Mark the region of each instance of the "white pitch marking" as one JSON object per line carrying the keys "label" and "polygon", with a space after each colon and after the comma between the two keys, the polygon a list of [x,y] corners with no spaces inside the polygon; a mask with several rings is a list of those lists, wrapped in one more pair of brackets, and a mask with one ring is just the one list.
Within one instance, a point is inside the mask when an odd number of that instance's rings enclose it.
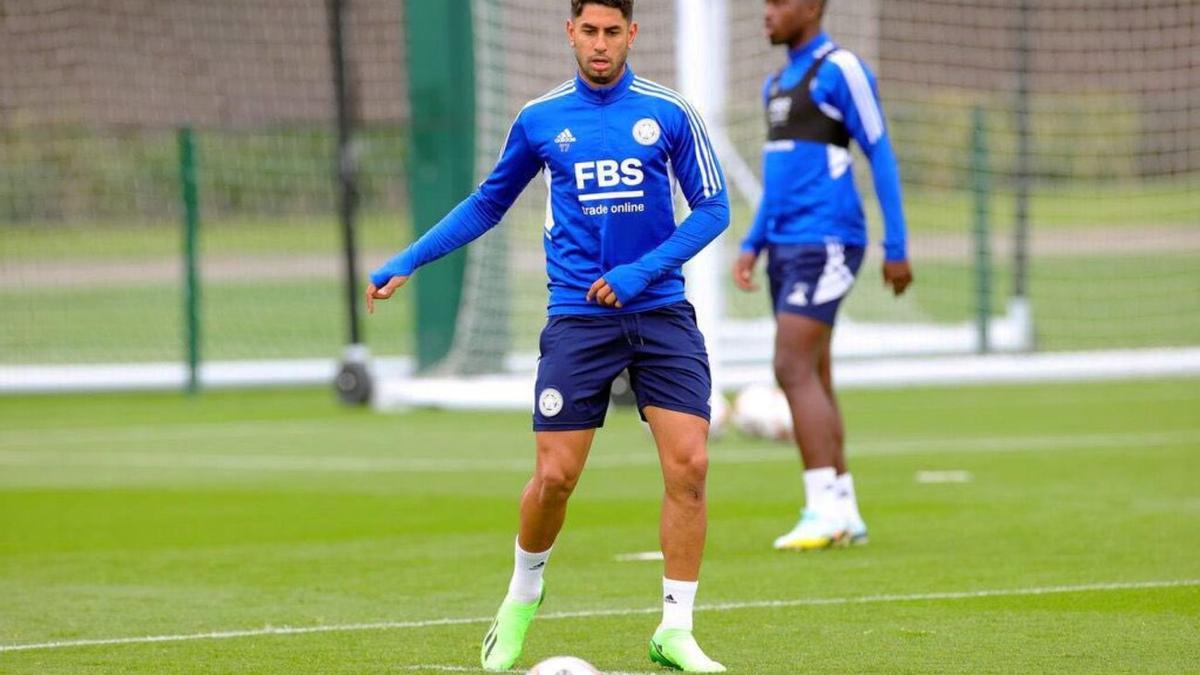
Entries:
{"label": "white pitch marking", "polygon": [[[405,669],[414,671],[421,670],[430,670],[446,672],[489,672],[478,668],[450,665],[428,664],[420,664],[405,667]],[[495,672],[502,672],[515,673],[524,672],[517,670],[511,669],[503,671],[492,671]]]}
{"label": "white pitch marking", "polygon": [[[446,665],[435,663],[423,663],[418,665],[410,665],[405,670],[439,670],[445,673],[497,673],[493,670],[486,670],[478,668],[470,668],[465,665]],[[605,675],[656,675],[653,673],[630,673],[624,670],[604,670]],[[524,673],[524,670],[500,670],[499,673]]]}
{"label": "white pitch marking", "polygon": [[917,483],[926,484],[968,483],[973,481],[973,476],[970,471],[960,470],[944,470],[938,471],[924,470],[916,472],[915,479]]}
{"label": "white pitch marking", "polygon": [[632,562],[655,561],[660,561],[664,560],[664,554],[660,551],[648,551],[646,552],[640,552],[621,554],[615,556],[616,562]]}
{"label": "white pitch marking", "polygon": [[[1009,589],[907,594],[888,594],[852,597],[732,602],[696,606],[695,611],[720,612],[747,609],[871,604],[1047,595],[1092,592],[1157,589],[1200,586],[1200,579],[1184,579],[1135,582],[1115,582]],[[280,627],[188,634],[100,639],[89,639],[8,645],[0,645],[0,653],[79,647],[194,641],[250,637],[421,628],[465,625],[490,624],[493,616],[475,618],[449,618],[404,622],[385,622],[299,627]],[[549,613],[538,617],[540,621],[585,618],[629,616],[660,613],[661,607],[649,608],[621,608]]]}
{"label": "white pitch marking", "polygon": [[[66,466],[135,469],[156,469],[283,472],[354,473],[468,473],[504,471],[525,472],[532,468],[532,458],[493,459],[477,458],[405,458],[232,453],[165,454],[158,452],[53,451],[23,449],[0,451],[0,465],[62,468]],[[1002,437],[911,439],[896,441],[862,441],[851,446],[850,452],[858,457],[912,455],[951,452],[985,453],[1127,447],[1145,447],[1200,444],[1200,430],[1181,430],[1172,432],[1108,434],[1074,434]],[[739,465],[795,461],[795,452],[782,447],[745,449],[716,446],[709,453],[713,464]],[[589,467],[603,469],[656,465],[660,461],[652,452],[606,456],[602,454],[589,458]]]}

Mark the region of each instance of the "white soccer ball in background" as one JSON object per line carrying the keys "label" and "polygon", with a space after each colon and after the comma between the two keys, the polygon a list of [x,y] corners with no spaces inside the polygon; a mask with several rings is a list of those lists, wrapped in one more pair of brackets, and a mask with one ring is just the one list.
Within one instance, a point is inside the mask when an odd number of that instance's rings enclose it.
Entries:
{"label": "white soccer ball in background", "polygon": [[735,427],[744,434],[752,437],[787,441],[792,437],[792,422],[790,410],[785,395],[776,386],[765,384],[752,384],[743,388],[735,399],[731,420]]}
{"label": "white soccer ball in background", "polygon": [[557,656],[542,661],[529,670],[527,675],[602,675],[595,667],[583,660],[575,657],[565,656]]}
{"label": "white soccer ball in background", "polygon": [[[718,440],[724,435],[729,426],[732,410],[724,396],[714,392],[710,402],[710,417],[709,440]],[[652,432],[648,423],[642,420],[641,424],[646,434],[653,438]]]}

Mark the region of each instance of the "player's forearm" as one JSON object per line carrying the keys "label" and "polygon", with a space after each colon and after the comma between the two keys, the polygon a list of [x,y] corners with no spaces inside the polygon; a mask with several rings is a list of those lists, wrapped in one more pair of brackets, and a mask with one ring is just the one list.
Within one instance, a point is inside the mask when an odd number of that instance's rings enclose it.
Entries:
{"label": "player's forearm", "polygon": [[462,202],[435,226],[399,254],[391,259],[371,275],[372,283],[379,287],[384,286],[394,276],[409,276],[420,267],[444,256],[471,242],[495,226],[502,219],[503,211],[476,192]]}
{"label": "player's forearm", "polygon": [[888,261],[902,261],[907,259],[907,232],[898,164],[889,138],[885,135],[880,139],[872,150],[870,158],[875,189],[884,219],[884,245],[885,256]]}
{"label": "player's forearm", "polygon": [[700,252],[729,226],[730,212],[727,195],[723,192],[696,206],[692,212],[667,240],[635,262],[615,268],[603,275],[621,302],[628,303],[653,282],[672,270],[677,269]]}
{"label": "player's forearm", "polygon": [[765,207],[761,204],[756,212],[755,218],[740,245],[741,252],[751,252],[757,255],[765,248],[767,241],[767,216]]}

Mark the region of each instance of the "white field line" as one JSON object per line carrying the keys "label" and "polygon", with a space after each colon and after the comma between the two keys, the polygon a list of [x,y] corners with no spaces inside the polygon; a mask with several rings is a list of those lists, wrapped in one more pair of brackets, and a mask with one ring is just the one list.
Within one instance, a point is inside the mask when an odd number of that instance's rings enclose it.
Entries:
{"label": "white field line", "polygon": [[[149,442],[215,439],[259,438],[278,435],[307,435],[327,429],[341,435],[346,434],[346,427],[330,419],[315,420],[255,420],[235,422],[204,422],[180,424],[100,426],[61,429],[32,429],[0,430],[0,447],[46,443],[68,443],[93,444],[104,442]],[[356,429],[368,434],[384,432],[373,425],[365,425]]]}
{"label": "white field line", "polygon": [[[465,665],[448,665],[437,663],[422,663],[417,665],[411,665],[403,670],[437,670],[443,673],[497,673],[493,670],[485,670],[481,668],[470,668]],[[624,670],[605,670],[604,675],[661,675],[662,671],[660,670],[656,673],[630,673]],[[526,670],[500,670],[500,673],[526,673]]]}
{"label": "white field line", "polygon": [[[0,449],[0,466],[51,467],[58,469],[67,467],[268,472],[367,473],[421,473],[526,472],[532,468],[532,457],[501,459],[477,458],[406,458],[230,453],[176,453],[168,451],[104,451],[10,450]],[[1085,449],[1158,447],[1200,444],[1200,429],[1168,432],[1142,432],[1107,434],[1067,434],[1053,435],[912,439],[893,441],[863,441],[850,443],[849,454],[856,457],[945,453],[982,453]],[[795,451],[785,444],[770,448],[734,448],[716,444],[709,450],[712,464],[735,465],[795,461]],[[646,452],[636,454],[596,455],[588,460],[589,468],[604,469],[657,465],[658,457],[648,447]]]}
{"label": "white field line", "polygon": [[641,562],[664,561],[664,554],[660,551],[648,551],[644,552],[639,552],[619,554],[614,557],[615,562]]}
{"label": "white field line", "polygon": [[[1133,582],[1114,582],[1008,589],[906,594],[893,594],[832,598],[810,598],[719,603],[697,606],[695,611],[722,612],[749,609],[780,608],[961,600],[1097,592],[1195,587],[1200,586],[1200,579],[1185,579]],[[5,645],[0,645],[0,653],[82,647],[215,640],[252,637],[391,630],[417,629],[433,627],[490,624],[493,616],[468,618],[448,618],[402,622],[384,622],[296,627],[286,626],[187,634],[98,639],[88,639]],[[646,608],[621,608],[550,613],[538,616],[539,621],[654,614],[661,611],[661,606]]]}
{"label": "white field line", "polygon": [[967,483],[973,481],[973,476],[969,471],[959,470],[954,470],[936,471],[927,470],[923,471],[918,471],[915,476],[916,483],[924,484]]}

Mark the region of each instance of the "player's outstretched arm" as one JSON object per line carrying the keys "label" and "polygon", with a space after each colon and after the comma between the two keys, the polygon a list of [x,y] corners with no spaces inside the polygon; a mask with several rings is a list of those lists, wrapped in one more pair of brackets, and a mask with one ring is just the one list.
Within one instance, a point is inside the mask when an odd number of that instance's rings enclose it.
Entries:
{"label": "player's outstretched arm", "polygon": [[391,298],[398,289],[405,285],[409,278],[408,276],[394,276],[382,287],[378,287],[373,283],[368,284],[366,292],[366,304],[369,315],[374,313],[374,300],[386,300]]}
{"label": "player's outstretched arm", "polygon": [[419,267],[436,260],[473,241],[497,225],[528,183],[540,171],[541,163],[524,133],[521,117],[519,115],[512,127],[499,161],[489,176],[478,188],[424,235],[373,273],[367,290],[368,310],[373,312],[374,300],[385,300],[391,297]]}

